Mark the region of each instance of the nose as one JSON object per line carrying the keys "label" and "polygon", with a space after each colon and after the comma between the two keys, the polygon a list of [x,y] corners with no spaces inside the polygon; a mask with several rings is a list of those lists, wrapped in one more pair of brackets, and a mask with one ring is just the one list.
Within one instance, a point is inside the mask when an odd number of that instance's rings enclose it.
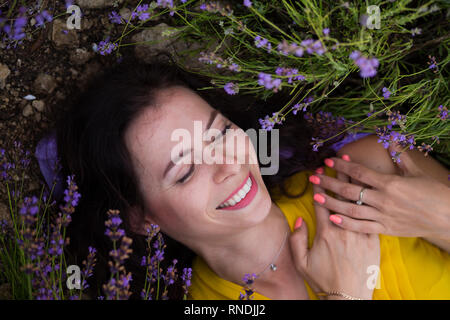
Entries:
{"label": "nose", "polygon": [[243,134],[238,131],[231,131],[214,149],[214,172],[216,183],[220,183],[229,177],[238,174],[238,175],[242,172],[242,168],[248,161],[248,143],[250,143],[248,137],[245,133]]}

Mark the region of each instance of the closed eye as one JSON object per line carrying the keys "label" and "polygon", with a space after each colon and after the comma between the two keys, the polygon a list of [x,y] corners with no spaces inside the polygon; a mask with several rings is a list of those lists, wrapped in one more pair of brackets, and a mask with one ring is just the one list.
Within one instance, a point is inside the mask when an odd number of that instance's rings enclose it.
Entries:
{"label": "closed eye", "polygon": [[[195,164],[192,164],[190,169],[187,174],[177,181],[177,184],[182,184],[191,176],[194,171],[195,167]],[[227,130],[231,128],[232,126],[232,124],[231,123],[227,123],[219,136],[212,141],[214,141],[218,138],[224,137],[226,134]]]}

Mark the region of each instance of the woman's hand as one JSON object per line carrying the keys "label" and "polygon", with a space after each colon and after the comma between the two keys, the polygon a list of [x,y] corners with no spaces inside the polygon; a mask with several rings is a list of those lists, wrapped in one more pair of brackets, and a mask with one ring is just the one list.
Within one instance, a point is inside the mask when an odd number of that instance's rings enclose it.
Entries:
{"label": "woman's hand", "polygon": [[[341,218],[336,225],[347,230],[365,233],[379,233],[396,236],[407,237],[421,237],[429,239],[439,239],[444,242],[450,241],[450,188],[438,181],[425,174],[418,176],[413,176],[410,170],[407,176],[401,176],[379,173],[362,165],[337,158],[330,158],[333,162],[332,167],[339,172],[348,176],[368,186],[363,195],[363,205],[358,205],[354,202],[359,199],[361,186],[346,182],[321,174],[316,174],[320,180],[320,186],[342,196],[344,201],[333,198],[323,192],[319,193],[323,198],[315,196],[316,203],[336,213]],[[407,153],[402,159],[402,170],[405,174],[408,169],[409,161]],[[420,170],[416,167],[413,174],[420,174]],[[317,201],[324,200],[322,204]],[[438,245],[443,246],[441,241]]]}
{"label": "woman's hand", "polygon": [[[299,272],[315,292],[323,292],[338,291],[357,298],[366,299],[372,299],[374,285],[370,278],[370,272],[374,266],[378,267],[380,259],[380,248],[378,235],[359,233],[334,227],[330,221],[333,217],[326,207],[315,205],[317,227],[313,247],[308,250],[308,233],[306,224],[299,218],[296,223],[296,229],[290,238],[291,249],[297,271]],[[313,185],[314,193],[325,192],[319,186]]]}

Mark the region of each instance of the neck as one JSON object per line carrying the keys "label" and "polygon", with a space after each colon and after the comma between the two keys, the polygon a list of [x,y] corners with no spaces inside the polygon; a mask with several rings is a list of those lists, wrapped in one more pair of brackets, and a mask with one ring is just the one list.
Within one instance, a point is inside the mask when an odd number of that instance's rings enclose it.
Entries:
{"label": "neck", "polygon": [[277,271],[267,270],[255,280],[260,284],[269,285],[276,282],[277,277],[289,269],[285,266],[290,264],[286,263],[290,258],[289,240],[285,236],[289,236],[290,228],[284,215],[278,206],[273,202],[269,213],[265,220],[254,227],[233,237],[227,238],[227,243],[223,243],[220,247],[215,247],[208,246],[201,254],[202,257],[212,269],[216,273],[222,278],[240,285],[243,284],[243,278],[245,274],[260,274],[272,263],[277,264]]}

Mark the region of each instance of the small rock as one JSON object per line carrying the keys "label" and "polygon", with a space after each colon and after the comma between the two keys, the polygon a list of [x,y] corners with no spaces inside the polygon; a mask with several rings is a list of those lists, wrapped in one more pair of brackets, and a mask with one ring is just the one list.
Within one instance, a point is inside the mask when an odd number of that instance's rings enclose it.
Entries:
{"label": "small rock", "polygon": [[52,40],[56,47],[60,48],[65,47],[79,47],[79,41],[77,31],[77,29],[70,30],[67,28],[66,21],[61,19],[57,19],[53,21],[52,31],[49,35],[51,40]]}
{"label": "small rock", "polygon": [[74,64],[78,65],[82,65],[84,64],[91,59],[94,55],[94,53],[83,48],[76,48],[75,50],[71,51],[70,57],[70,61]]}
{"label": "small rock", "polygon": [[33,114],[33,109],[31,105],[29,104],[27,104],[23,110],[23,115],[24,117],[28,117]]}
{"label": "small rock", "polygon": [[0,63],[0,89],[4,89],[6,82],[7,77],[10,75],[10,69],[5,65]]}
{"label": "small rock", "polygon": [[32,102],[32,106],[39,112],[43,112],[44,111],[45,105],[43,101],[39,100],[36,100]]}
{"label": "small rock", "polygon": [[48,94],[52,93],[57,86],[57,84],[55,80],[52,76],[42,73],[38,75],[38,76],[34,82],[34,89],[39,92]]}
{"label": "small rock", "polygon": [[120,15],[126,23],[130,18],[131,16],[131,10],[127,8],[122,8],[119,12]]}
{"label": "small rock", "polygon": [[161,51],[169,50],[169,52],[173,52],[172,44],[177,40],[176,37],[182,31],[175,28],[171,27],[164,23],[162,23],[147,29],[137,34],[132,37],[132,42],[139,43],[139,44],[135,46],[135,53],[138,58],[146,62]]}

